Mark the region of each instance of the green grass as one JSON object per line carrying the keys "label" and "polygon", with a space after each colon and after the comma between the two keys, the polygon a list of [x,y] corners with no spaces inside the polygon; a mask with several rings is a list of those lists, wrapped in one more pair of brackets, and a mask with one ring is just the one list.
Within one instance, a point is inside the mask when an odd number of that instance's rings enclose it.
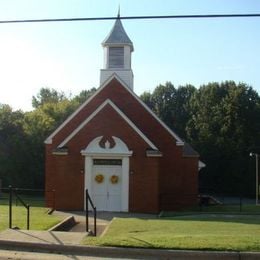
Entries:
{"label": "green grass", "polygon": [[169,212],[170,211],[163,212],[159,215],[162,217],[170,217],[182,215],[194,215],[194,213],[200,214],[209,213],[224,214],[229,213],[227,214],[248,215],[260,215],[260,207],[259,205],[255,205],[244,204],[241,208],[241,212],[239,205],[213,205],[205,207],[205,206],[201,208],[197,206],[181,211]]}
{"label": "green grass", "polygon": [[[30,204],[30,230],[46,230],[50,228],[56,224],[61,221],[60,217],[47,214],[48,209],[44,207],[44,204],[42,200],[35,199],[30,197],[24,200],[26,204]],[[12,227],[18,227],[21,229],[27,229],[27,212],[25,207],[21,206],[21,203],[17,202],[17,207],[15,199],[13,200],[12,213],[13,218],[12,223]],[[0,201],[0,231],[9,228],[9,211],[8,200],[2,197]]]}
{"label": "green grass", "polygon": [[204,214],[206,215],[181,216],[170,218],[157,219],[117,218],[113,220],[107,232],[103,237],[92,238],[88,237],[84,240],[84,244],[102,246],[113,246],[134,247],[153,248],[181,249],[202,250],[217,250],[252,251],[260,251],[260,216],[252,215],[226,215]]}

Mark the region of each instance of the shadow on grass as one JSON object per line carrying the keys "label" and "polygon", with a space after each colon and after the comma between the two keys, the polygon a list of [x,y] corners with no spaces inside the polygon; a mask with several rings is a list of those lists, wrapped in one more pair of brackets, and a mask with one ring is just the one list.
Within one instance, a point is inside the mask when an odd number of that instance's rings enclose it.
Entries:
{"label": "shadow on grass", "polygon": [[[113,212],[97,212],[97,218],[100,220],[110,221],[114,218],[127,219],[136,219],[145,221],[154,220],[162,221],[167,220],[167,221],[172,220],[191,221],[195,221],[222,222],[252,224],[260,224],[260,214],[244,214],[246,213],[239,214],[226,212],[222,213],[208,212],[169,212],[164,216],[158,217],[158,215],[152,214],[123,213]],[[85,216],[85,211],[69,211],[73,215]],[[92,212],[90,212],[90,216],[92,216]]]}
{"label": "shadow on grass", "polygon": [[[154,219],[158,218],[158,216],[157,214],[153,214],[135,213],[121,212],[117,212],[97,211],[97,217],[99,220],[110,221],[114,218],[130,218],[145,219],[143,220],[150,219]],[[62,211],[65,213],[70,213],[71,215],[80,216],[85,216],[87,212],[83,211]],[[92,217],[93,217],[93,211],[89,211],[89,216]]]}
{"label": "shadow on grass", "polygon": [[146,248],[156,248],[153,244],[141,239],[134,237],[129,237],[133,240],[135,240],[139,242],[143,243]]}

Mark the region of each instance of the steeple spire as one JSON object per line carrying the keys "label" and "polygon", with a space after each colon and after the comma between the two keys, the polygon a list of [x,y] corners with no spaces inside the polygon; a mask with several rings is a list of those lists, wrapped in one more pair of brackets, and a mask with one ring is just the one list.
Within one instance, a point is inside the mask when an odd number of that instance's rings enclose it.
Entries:
{"label": "steeple spire", "polygon": [[123,27],[122,23],[120,19],[120,16],[118,16],[112,29],[108,35],[102,43],[103,46],[116,45],[128,45],[130,46],[132,51],[133,51],[133,44],[132,42],[126,33]]}
{"label": "steeple spire", "polygon": [[119,4],[117,17],[118,18],[120,19],[120,4]]}
{"label": "steeple spire", "polygon": [[104,69],[101,70],[100,79],[100,85],[104,82],[113,74],[115,74],[123,80],[130,89],[133,89],[133,73],[131,67],[131,54],[134,49],[133,44],[124,29],[120,19],[120,7],[119,5],[118,14],[116,20],[112,29],[108,35],[102,43],[104,50]]}

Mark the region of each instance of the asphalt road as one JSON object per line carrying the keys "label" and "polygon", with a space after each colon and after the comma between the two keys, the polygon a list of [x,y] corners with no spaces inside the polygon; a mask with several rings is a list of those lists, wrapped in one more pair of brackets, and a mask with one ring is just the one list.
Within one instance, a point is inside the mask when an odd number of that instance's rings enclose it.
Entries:
{"label": "asphalt road", "polygon": [[[30,252],[20,251],[0,250],[0,260],[19,260],[68,260],[72,260],[70,259],[77,260],[99,260],[103,259],[107,260],[114,259],[120,259],[118,258],[112,258],[96,257],[71,254],[58,254],[48,253]],[[124,258],[124,260],[131,260],[133,259],[128,258]]]}

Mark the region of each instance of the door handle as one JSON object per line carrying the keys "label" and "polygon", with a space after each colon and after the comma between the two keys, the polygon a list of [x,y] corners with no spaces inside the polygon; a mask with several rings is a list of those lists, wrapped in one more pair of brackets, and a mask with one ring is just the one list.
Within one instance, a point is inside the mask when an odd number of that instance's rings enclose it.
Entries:
{"label": "door handle", "polygon": [[107,190],[107,199],[109,199],[109,192]]}

